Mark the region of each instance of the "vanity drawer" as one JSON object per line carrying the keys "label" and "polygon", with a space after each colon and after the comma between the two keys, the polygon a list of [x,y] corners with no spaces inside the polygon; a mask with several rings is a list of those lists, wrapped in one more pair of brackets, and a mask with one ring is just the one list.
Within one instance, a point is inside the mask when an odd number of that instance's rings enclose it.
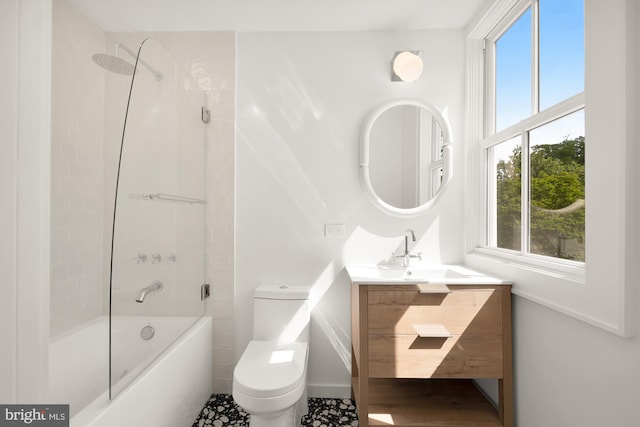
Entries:
{"label": "vanity drawer", "polygon": [[449,286],[451,293],[434,294],[430,293],[420,293],[417,286],[410,290],[406,285],[402,290],[395,290],[390,285],[380,289],[371,286],[367,294],[368,303],[368,330],[370,334],[415,334],[414,324],[441,324],[450,332],[455,335],[470,334],[493,334],[500,335],[502,331],[502,293],[500,287],[490,286]]}
{"label": "vanity drawer", "polygon": [[421,338],[415,335],[369,335],[369,377],[374,378],[502,378],[503,373],[502,344],[502,337],[498,335],[455,335],[449,338]]}

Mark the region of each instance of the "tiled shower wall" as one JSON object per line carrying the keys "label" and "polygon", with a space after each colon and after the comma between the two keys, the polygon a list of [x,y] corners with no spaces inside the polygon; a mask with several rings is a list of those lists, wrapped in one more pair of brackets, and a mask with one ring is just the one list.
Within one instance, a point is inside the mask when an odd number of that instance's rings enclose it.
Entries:
{"label": "tiled shower wall", "polygon": [[[208,107],[211,112],[211,122],[207,127],[207,174],[206,189],[207,193],[206,280],[211,286],[211,297],[207,302],[206,311],[213,319],[213,383],[215,392],[231,393],[232,374],[235,361],[234,300],[234,223],[235,87],[235,32],[154,32],[150,33],[107,33],[105,50],[111,52],[115,41],[136,49],[145,38],[153,37],[164,43],[191,73],[208,97]],[[120,134],[116,125],[122,121],[121,96],[122,76],[109,73],[107,77],[107,90],[105,108],[105,164],[109,165],[115,162]],[[113,180],[114,169],[105,165],[105,181]],[[105,188],[105,203],[113,198],[113,189]],[[108,218],[105,222],[105,235],[111,223]]]}
{"label": "tiled shower wall", "polygon": [[[225,32],[223,33],[195,33],[190,35],[191,39],[189,45],[193,52],[210,52],[203,64],[206,71],[202,84],[211,84],[207,88],[209,104],[212,116],[211,124],[208,130],[207,206],[207,281],[212,285],[212,297],[208,302],[207,311],[213,318],[214,347],[213,352],[213,391],[217,393],[231,393],[233,369],[235,362],[235,327],[234,323],[235,287],[234,269],[235,265],[235,87],[235,70],[236,50],[235,33]],[[197,63],[194,57],[194,68]]]}
{"label": "tiled shower wall", "polygon": [[104,79],[104,72],[92,62],[91,55],[104,50],[105,37],[103,32],[64,0],[54,0],[53,5],[52,86],[51,233],[51,290],[50,307],[51,319],[50,334],[55,336],[102,314],[102,279],[103,267],[102,260],[103,238],[102,230],[103,212],[103,159],[102,150]]}
{"label": "tiled shower wall", "polygon": [[235,32],[104,33],[65,0],[54,0],[52,154],[52,202],[51,335],[56,335],[108,312],[108,291],[107,284],[112,212],[114,169],[128,92],[128,78],[105,72],[91,61],[93,53],[113,53],[113,41],[119,41],[136,48],[145,37],[153,36],[162,41],[191,72],[208,96],[212,119],[207,129],[207,252],[206,279],[213,289],[205,312],[214,319],[214,336],[213,383],[215,392],[230,392],[235,358],[234,293],[235,89]]}

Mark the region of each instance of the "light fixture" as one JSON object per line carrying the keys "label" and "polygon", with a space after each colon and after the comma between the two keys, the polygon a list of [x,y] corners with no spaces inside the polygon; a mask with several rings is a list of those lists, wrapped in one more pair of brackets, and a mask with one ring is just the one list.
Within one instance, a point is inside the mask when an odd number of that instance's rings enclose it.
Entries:
{"label": "light fixture", "polygon": [[391,81],[402,81],[409,82],[418,80],[422,74],[423,70],[423,62],[420,57],[421,51],[396,51],[392,60],[392,74]]}

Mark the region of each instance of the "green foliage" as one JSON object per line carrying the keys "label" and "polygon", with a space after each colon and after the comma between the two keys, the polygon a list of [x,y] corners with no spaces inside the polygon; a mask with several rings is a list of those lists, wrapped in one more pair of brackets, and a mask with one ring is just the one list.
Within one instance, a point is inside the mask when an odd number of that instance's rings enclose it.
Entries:
{"label": "green foliage", "polygon": [[521,226],[521,147],[517,147],[513,151],[508,161],[501,160],[497,166],[497,231],[498,247],[515,250],[519,250],[521,238],[520,232]]}
{"label": "green foliage", "polygon": [[[530,153],[530,253],[584,261],[585,208],[581,203],[585,197],[584,136],[570,140],[566,140],[557,144],[543,144],[533,146]],[[521,147],[517,147],[512,153],[507,161],[500,161],[497,165],[497,198],[498,246],[502,248],[520,250],[521,202]]]}

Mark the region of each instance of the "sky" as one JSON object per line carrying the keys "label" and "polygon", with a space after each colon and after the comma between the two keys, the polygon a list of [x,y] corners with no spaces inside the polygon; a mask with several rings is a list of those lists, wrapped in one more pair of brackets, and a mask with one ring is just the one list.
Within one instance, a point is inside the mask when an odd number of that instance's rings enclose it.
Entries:
{"label": "sky", "polygon": [[[540,20],[539,36],[540,56],[539,72],[540,76],[540,111],[545,109],[584,90],[584,9],[583,0],[539,0]],[[497,76],[496,99],[496,109],[497,113],[496,130],[501,130],[531,115],[532,11],[528,9],[496,42],[496,72]],[[584,125],[579,124],[563,133],[563,137],[569,134],[574,138],[577,131],[584,135]],[[580,115],[575,115],[574,122]]]}

